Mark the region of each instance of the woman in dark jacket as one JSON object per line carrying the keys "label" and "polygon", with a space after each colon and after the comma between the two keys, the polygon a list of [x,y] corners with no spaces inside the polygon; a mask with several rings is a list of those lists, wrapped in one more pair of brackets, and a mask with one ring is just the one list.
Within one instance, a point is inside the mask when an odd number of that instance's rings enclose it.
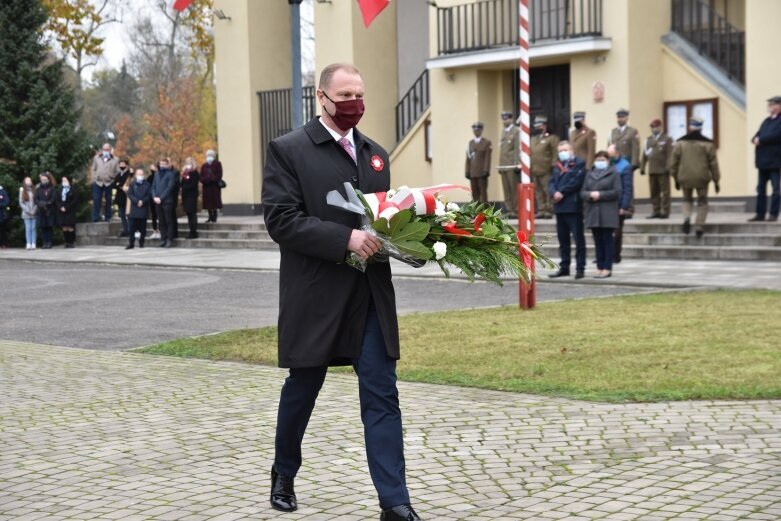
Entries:
{"label": "woman in dark jacket", "polygon": [[37,209],[37,223],[40,230],[44,249],[51,249],[53,241],[53,226],[55,225],[56,207],[55,195],[56,183],[54,178],[48,171],[40,175],[40,182],[35,191],[35,202]]}
{"label": "woman in dark jacket", "polygon": [[199,191],[199,174],[193,158],[188,157],[185,162],[181,176],[180,182],[182,203],[183,209],[188,218],[189,232],[188,239],[194,239],[198,237],[197,230],[197,207]]}
{"label": "woman in dark jacket", "polygon": [[75,248],[76,235],[75,230],[77,218],[76,214],[78,201],[77,192],[71,186],[69,178],[62,176],[60,187],[56,191],[55,201],[56,207],[56,223],[61,227],[65,241],[65,248]]}
{"label": "woman in dark jacket", "polygon": [[136,232],[139,236],[139,247],[143,249],[145,241],[148,213],[151,206],[151,183],[145,180],[145,175],[143,169],[137,169],[131,182],[128,187],[127,197],[130,203],[128,216],[129,220],[129,245],[124,249],[134,249]]}
{"label": "woman in dark jacket", "polygon": [[200,181],[203,185],[203,208],[208,211],[209,217],[206,222],[216,223],[218,210],[222,208],[221,194],[223,173],[221,162],[216,159],[216,153],[212,150],[208,150],[206,156],[206,162],[202,165],[200,173]]}
{"label": "woman in dark jacket", "polygon": [[595,245],[598,273],[594,278],[606,278],[611,276],[613,260],[614,231],[619,227],[619,201],[621,196],[622,186],[621,178],[615,168],[610,165],[608,153],[604,151],[600,151],[595,154],[594,166],[587,174],[580,193],[581,199],[584,203],[584,216],[585,226],[592,230]]}
{"label": "woman in dark jacket", "polygon": [[129,181],[132,173],[127,160],[123,159],[119,163],[119,171],[112,184],[114,191],[114,203],[118,209],[118,213],[122,226],[122,230],[118,237],[126,237],[129,232],[127,216],[127,197],[125,188]]}

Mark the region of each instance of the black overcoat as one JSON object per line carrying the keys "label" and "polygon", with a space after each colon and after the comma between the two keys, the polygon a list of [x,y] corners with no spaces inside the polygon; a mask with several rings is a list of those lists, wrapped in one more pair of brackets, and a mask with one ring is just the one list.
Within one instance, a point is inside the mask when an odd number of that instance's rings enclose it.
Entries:
{"label": "black overcoat", "polygon": [[[60,185],[56,191],[54,209],[57,225],[61,227],[75,227],[77,222],[77,211],[78,197],[77,193],[73,187],[67,192],[64,202],[62,196],[62,188]],[[61,211],[64,207],[65,211]]]}
{"label": "black overcoat", "polygon": [[[134,219],[147,219],[152,196],[151,184],[146,181],[140,184],[134,181],[129,186],[127,195],[131,203],[128,217]],[[142,207],[138,206],[138,201],[142,201]]]}
{"label": "black overcoat", "polygon": [[38,227],[54,227],[56,215],[55,213],[55,187],[50,184],[46,185],[40,184],[36,187],[35,194],[35,203],[37,207],[37,223]]}
{"label": "black overcoat", "polygon": [[199,192],[199,174],[197,170],[193,169],[188,172],[183,171],[180,182],[182,203],[183,209],[185,213],[197,213],[197,203]]}
{"label": "black overcoat", "polygon": [[[374,301],[381,326],[388,356],[399,359],[399,340],[395,296],[389,263],[370,263],[364,273],[344,263],[352,230],[361,226],[358,216],[328,205],[326,201],[327,192],[337,189],[344,195],[343,183],[348,182],[364,193],[388,191],[390,182],[388,153],[375,142],[354,130],[357,165],[316,118],[302,127],[269,143],[263,175],[262,200],[265,222],[270,235],[280,246],[279,367],[294,368],[346,364],[359,355],[370,301]],[[382,162],[382,167],[374,170],[372,160],[376,155]]]}

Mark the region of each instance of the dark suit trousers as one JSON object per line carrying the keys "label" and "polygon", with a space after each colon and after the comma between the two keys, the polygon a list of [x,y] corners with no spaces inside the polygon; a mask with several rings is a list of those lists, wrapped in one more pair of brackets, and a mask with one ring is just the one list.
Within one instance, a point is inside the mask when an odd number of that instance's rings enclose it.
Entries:
{"label": "dark suit trousers", "polygon": [[594,241],[597,266],[598,270],[612,270],[614,259],[614,229],[610,228],[592,228],[592,232]]}
{"label": "dark suit trousers", "polygon": [[173,241],[176,236],[175,229],[177,225],[174,206],[172,202],[161,202],[158,206],[158,214],[160,233],[162,241]]}
{"label": "dark suit trousers", "polygon": [[574,237],[576,248],[576,271],[580,272],[585,270],[586,258],[586,245],[585,240],[583,214],[579,213],[557,213],[556,220],[557,235],[560,247],[561,260],[560,267],[563,272],[570,272],[571,256],[571,237]]}
{"label": "dark suit trousers", "polygon": [[[358,377],[361,412],[368,464],[373,483],[377,491],[381,508],[385,509],[410,502],[405,476],[402,424],[396,381],[396,361],[387,356],[382,333],[373,302],[368,313],[361,354],[352,363]],[[275,445],[275,467],[280,476],[295,477],[302,463],[301,446],[307,425],[327,372],[327,367],[292,369],[283,386],[279,405]]]}
{"label": "dark suit trousers", "polygon": [[145,242],[147,223],[147,218],[129,218],[129,245],[135,245],[135,233],[138,232],[139,234],[139,244],[143,246]]}
{"label": "dark suit trousers", "polygon": [[470,178],[470,182],[473,200],[478,201],[482,203],[488,203],[487,189],[488,183],[488,177]]}
{"label": "dark suit trousers", "polygon": [[764,218],[767,210],[767,182],[771,184],[772,193],[770,199],[770,211],[769,213],[771,217],[778,217],[781,206],[781,193],[780,189],[781,171],[778,169],[773,169],[765,170],[759,170],[757,190],[756,214]]}

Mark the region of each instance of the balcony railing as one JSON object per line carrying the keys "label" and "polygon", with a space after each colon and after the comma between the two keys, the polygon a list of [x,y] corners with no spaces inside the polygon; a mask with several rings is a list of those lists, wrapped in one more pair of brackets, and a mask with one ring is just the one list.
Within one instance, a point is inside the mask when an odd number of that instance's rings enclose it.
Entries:
{"label": "balcony railing", "polygon": [[712,7],[701,0],[672,0],[672,30],[680,35],[696,47],[700,55],[707,57],[724,71],[729,78],[745,86],[745,32],[738,29],[715,11]]}
{"label": "balcony railing", "polygon": [[[268,143],[274,139],[287,133],[292,130],[291,97],[291,88],[258,92],[260,108],[261,148],[263,161],[265,165],[265,154]],[[315,116],[315,87],[311,86],[302,87],[303,121],[305,123]]]}
{"label": "balcony railing", "polygon": [[[449,7],[437,8],[438,38],[438,55],[468,52],[486,49],[517,46],[519,38],[519,29],[518,0],[483,0]],[[549,40],[559,40],[602,35],[602,0],[529,0],[530,43]]]}
{"label": "balcony railing", "polygon": [[400,142],[410,129],[427,109],[430,105],[429,84],[428,70],[424,70],[396,107],[396,141]]}

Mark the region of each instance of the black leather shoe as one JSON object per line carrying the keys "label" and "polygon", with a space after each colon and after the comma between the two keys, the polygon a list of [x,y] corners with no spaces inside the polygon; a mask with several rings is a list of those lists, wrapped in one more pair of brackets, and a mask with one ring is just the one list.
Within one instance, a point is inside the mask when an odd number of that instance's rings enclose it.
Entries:
{"label": "black leather shoe", "polygon": [[619,256],[615,257],[614,258],[613,263],[616,264],[617,264],[621,263],[621,257]]}
{"label": "black leather shoe", "polygon": [[669,214],[663,214],[658,216],[659,219],[667,219],[669,218]]}
{"label": "black leather shoe", "polygon": [[760,222],[765,220],[764,217],[764,216],[755,215],[755,216],[749,219],[748,218],[748,222]]}
{"label": "black leather shoe", "polygon": [[124,248],[127,250],[135,248],[134,247],[134,245],[130,244],[132,245],[128,245]]}
{"label": "black leather shoe", "polygon": [[685,219],[683,223],[682,229],[683,233],[687,235],[690,234],[691,230],[691,226],[690,221],[689,219]]}
{"label": "black leather shoe", "polygon": [[563,270],[559,269],[556,273],[550,274],[547,276],[550,278],[557,278],[570,276],[570,272],[568,271]]}
{"label": "black leather shoe", "polygon": [[779,217],[777,216],[772,215],[767,218],[767,222],[777,222]]}
{"label": "black leather shoe", "polygon": [[271,472],[271,488],[270,501],[272,508],[279,511],[286,512],[292,512],[297,510],[297,501],[294,489],[294,478],[279,476],[273,466]]}
{"label": "black leather shoe", "polygon": [[157,246],[160,247],[166,247],[166,246],[168,243],[168,241],[163,241]]}
{"label": "black leather shoe", "polygon": [[421,519],[409,504],[403,504],[383,511],[380,517],[380,521],[420,521]]}
{"label": "black leather shoe", "polygon": [[574,277],[577,281],[577,279],[581,279],[585,276],[583,271],[577,271],[575,277]]}
{"label": "black leather shoe", "polygon": [[698,230],[697,229],[696,234],[697,239],[701,239],[703,237],[704,233],[704,231],[702,230]]}

